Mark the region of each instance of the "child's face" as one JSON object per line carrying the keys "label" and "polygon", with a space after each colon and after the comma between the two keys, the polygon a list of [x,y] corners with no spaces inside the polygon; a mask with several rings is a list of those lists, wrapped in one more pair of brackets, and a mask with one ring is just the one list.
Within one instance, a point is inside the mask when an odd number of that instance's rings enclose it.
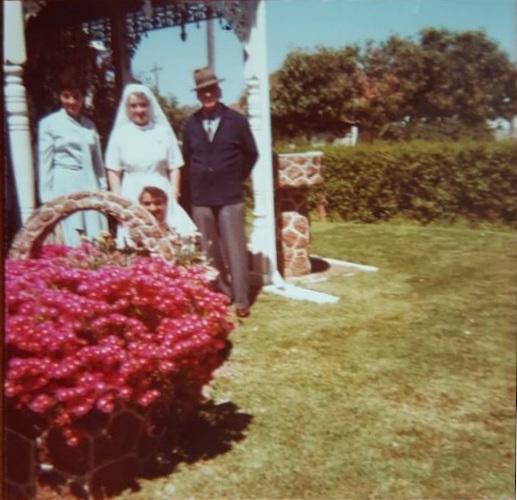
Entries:
{"label": "child's face", "polygon": [[140,204],[150,212],[155,218],[159,223],[164,223],[166,218],[166,203],[161,197],[155,196],[145,191],[140,198]]}

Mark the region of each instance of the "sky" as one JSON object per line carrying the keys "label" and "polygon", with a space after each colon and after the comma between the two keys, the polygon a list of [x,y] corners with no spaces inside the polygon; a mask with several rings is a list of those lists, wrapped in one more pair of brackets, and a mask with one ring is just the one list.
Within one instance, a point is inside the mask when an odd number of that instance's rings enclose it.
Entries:
{"label": "sky", "polygon": [[[267,61],[270,73],[279,69],[288,53],[294,49],[313,50],[318,46],[339,47],[354,44],[362,45],[366,40],[381,42],[393,35],[416,39],[419,31],[426,27],[445,28],[453,31],[482,30],[505,51],[512,61],[517,61],[517,0],[266,0]],[[133,73],[144,82],[155,83],[157,74],[160,93],[164,95],[174,95],[181,105],[197,105],[195,93],[191,91],[193,84],[193,69],[207,65],[205,23],[198,28],[194,25],[186,25],[187,38],[184,43],[180,38],[180,28],[168,28],[150,32],[140,43],[132,62]],[[214,25],[215,57],[215,71],[218,77],[225,79],[221,84],[224,101],[228,103],[236,102],[244,90],[242,45],[233,32],[223,30],[215,20]],[[161,68],[156,74],[149,71],[155,66]]]}

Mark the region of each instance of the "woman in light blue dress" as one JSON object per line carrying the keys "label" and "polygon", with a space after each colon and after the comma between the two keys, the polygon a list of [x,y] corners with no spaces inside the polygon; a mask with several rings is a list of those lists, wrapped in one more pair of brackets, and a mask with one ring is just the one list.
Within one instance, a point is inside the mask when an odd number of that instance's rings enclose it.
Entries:
{"label": "woman in light blue dress", "polygon": [[[61,109],[40,120],[38,134],[38,184],[40,200],[46,202],[56,197],[82,191],[97,191],[107,188],[98,134],[93,122],[81,114],[83,99],[83,87],[73,71],[61,74],[59,92]],[[80,242],[80,232],[90,239],[98,236],[100,232],[107,229],[107,220],[98,212],[89,210],[75,213],[64,219],[60,225],[63,244],[76,247]]]}

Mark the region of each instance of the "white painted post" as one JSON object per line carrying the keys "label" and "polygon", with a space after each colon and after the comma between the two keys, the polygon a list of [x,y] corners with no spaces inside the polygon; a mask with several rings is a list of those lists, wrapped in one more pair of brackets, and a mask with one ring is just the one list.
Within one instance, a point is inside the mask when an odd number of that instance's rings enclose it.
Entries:
{"label": "white painted post", "polygon": [[256,141],[259,152],[259,158],[252,174],[254,202],[253,217],[253,226],[250,242],[253,254],[252,275],[252,280],[257,280],[262,284],[270,284],[278,281],[283,282],[277,267],[273,172],[270,109],[269,85],[267,60],[265,0],[258,0],[255,22],[250,28],[249,38],[244,43],[244,74],[248,90],[248,112],[250,125]]}
{"label": "white painted post", "polygon": [[334,303],[339,300],[335,296],[302,288],[285,282],[278,270],[277,261],[275,209],[274,197],[273,164],[270,106],[269,81],[267,63],[266,24],[265,0],[257,0],[255,21],[250,28],[249,36],[244,42],[244,74],[248,90],[248,114],[250,125],[256,141],[260,156],[252,173],[253,193],[254,198],[253,225],[250,241],[253,257],[251,277],[253,282],[263,286],[264,291],[280,295],[291,299],[304,300],[320,303]]}
{"label": "white painted post", "polygon": [[23,84],[23,65],[26,60],[26,54],[23,9],[22,0],[4,0],[3,4],[4,12],[4,84],[6,117],[12,164],[22,223],[25,223],[35,208],[35,184],[34,165],[25,88]]}

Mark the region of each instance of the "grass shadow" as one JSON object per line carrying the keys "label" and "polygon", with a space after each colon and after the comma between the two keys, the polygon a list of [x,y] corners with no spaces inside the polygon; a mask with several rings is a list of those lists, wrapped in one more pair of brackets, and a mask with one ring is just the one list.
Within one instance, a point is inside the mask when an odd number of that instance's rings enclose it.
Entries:
{"label": "grass shadow", "polygon": [[[229,401],[220,403],[208,400],[186,414],[159,410],[149,424],[157,426],[152,438],[141,440],[137,447],[137,455],[132,452],[124,454],[85,475],[81,473],[69,482],[62,474],[50,471],[40,474],[36,497],[45,500],[113,498],[128,490],[136,492],[141,490],[140,479],[155,479],[171,475],[180,463],[194,463],[198,461],[210,459],[230,451],[235,443],[245,438],[247,429],[253,417],[241,411],[237,405]],[[123,447],[125,442],[135,433],[135,429],[129,427],[119,437],[117,443]],[[228,340],[225,347],[220,353],[222,363],[227,359],[231,351],[232,345]],[[12,500],[24,498],[17,489],[8,498]],[[82,465],[81,449],[76,457]]]}
{"label": "grass shadow", "polygon": [[252,415],[243,412],[232,402],[215,403],[212,399],[202,404],[196,415],[183,426],[177,441],[171,440],[164,439],[165,444],[169,441],[169,445],[165,445],[151,462],[144,469],[142,476],[148,479],[152,479],[171,474],[181,462],[185,462],[191,464],[201,460],[207,460],[230,451],[235,443],[245,438],[247,428],[253,419]]}
{"label": "grass shadow", "polygon": [[253,285],[251,286],[250,287],[250,294],[249,292],[250,305],[253,305],[257,300],[260,293],[261,293],[262,287],[261,285]]}
{"label": "grass shadow", "polygon": [[186,427],[181,437],[178,456],[187,463],[210,459],[230,451],[235,443],[245,438],[245,431],[253,419],[252,415],[243,412],[232,402],[215,403],[214,401],[209,401],[203,405],[198,414]]}
{"label": "grass shadow", "polygon": [[321,258],[312,256],[310,258],[310,264],[311,268],[310,270],[310,274],[317,273],[321,273],[326,271],[330,269],[330,264],[325,260]]}
{"label": "grass shadow", "polygon": [[[67,484],[61,475],[50,472],[41,475],[37,489],[37,498],[44,500],[55,500],[100,499],[116,497],[125,491],[139,492],[142,488],[138,480],[145,479],[152,480],[172,474],[180,463],[194,463],[198,461],[210,459],[230,451],[235,443],[245,438],[247,428],[252,420],[253,416],[243,412],[232,402],[217,403],[211,400],[202,404],[194,416],[181,425],[180,433],[174,422],[171,421],[162,438],[160,448],[143,466],[138,464],[135,457],[118,460],[95,472],[90,485],[73,481]],[[16,489],[6,497],[11,500],[17,500],[26,496],[20,496],[20,490]]]}

